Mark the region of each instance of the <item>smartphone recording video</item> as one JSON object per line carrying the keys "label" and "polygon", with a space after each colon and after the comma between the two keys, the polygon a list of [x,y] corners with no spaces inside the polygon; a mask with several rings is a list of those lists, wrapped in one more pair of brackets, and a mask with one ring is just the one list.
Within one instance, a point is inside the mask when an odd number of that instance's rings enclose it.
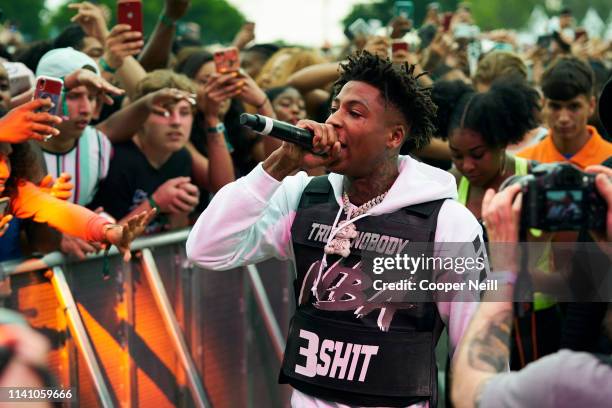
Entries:
{"label": "smartphone recording video", "polygon": [[240,66],[239,53],[237,47],[232,47],[224,49],[215,52],[213,56],[217,72],[222,74],[224,73],[235,72],[239,70]]}
{"label": "smartphone recording video", "polygon": [[131,31],[137,31],[143,33],[142,5],[141,1],[130,1],[126,2],[119,2],[117,5],[117,20],[118,24],[125,24],[131,26]]}
{"label": "smartphone recording video", "polygon": [[61,116],[61,98],[63,86],[63,82],[62,79],[48,76],[39,76],[37,79],[35,88],[34,99],[43,99],[47,98],[51,100],[53,104],[53,107],[47,111],[55,116]]}

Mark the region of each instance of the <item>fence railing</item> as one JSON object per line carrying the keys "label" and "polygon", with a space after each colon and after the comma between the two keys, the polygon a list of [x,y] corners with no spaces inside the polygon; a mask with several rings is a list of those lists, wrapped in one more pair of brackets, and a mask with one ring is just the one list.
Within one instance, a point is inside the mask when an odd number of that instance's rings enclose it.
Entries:
{"label": "fence railing", "polygon": [[[275,383],[285,344],[284,337],[292,303],[290,265],[272,261],[256,266],[221,272],[203,270],[187,261],[184,249],[188,229],[134,240],[132,248],[136,255],[130,263],[124,263],[114,247],[105,260],[102,255],[94,255],[81,262],[73,261],[58,253],[52,253],[38,259],[0,263],[0,280],[5,283],[5,305],[23,313],[32,326],[46,333],[53,343],[50,365],[61,386],[77,388],[78,406],[215,406],[286,406],[288,391]],[[111,266],[109,276],[103,276],[102,265],[106,260]],[[258,268],[266,271],[261,275]]]}

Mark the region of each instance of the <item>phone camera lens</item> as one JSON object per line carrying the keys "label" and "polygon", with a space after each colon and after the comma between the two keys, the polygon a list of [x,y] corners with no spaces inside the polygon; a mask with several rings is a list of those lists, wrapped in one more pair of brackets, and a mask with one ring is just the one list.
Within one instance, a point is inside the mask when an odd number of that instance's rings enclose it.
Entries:
{"label": "phone camera lens", "polygon": [[40,89],[44,89],[46,84],[46,80],[45,79],[41,79],[39,83],[40,86],[39,87]]}

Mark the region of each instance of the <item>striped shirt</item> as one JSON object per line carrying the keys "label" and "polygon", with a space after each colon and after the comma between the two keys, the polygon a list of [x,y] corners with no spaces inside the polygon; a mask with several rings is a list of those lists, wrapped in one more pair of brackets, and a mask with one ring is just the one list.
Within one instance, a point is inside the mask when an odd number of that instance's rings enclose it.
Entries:
{"label": "striped shirt", "polygon": [[107,176],[112,148],[111,142],[102,132],[91,126],[87,126],[73,149],[66,153],[55,153],[43,150],[47,173],[51,174],[54,178],[58,178],[64,171],[72,176],[73,189],[70,201],[82,205],[87,205],[92,201],[100,182]]}

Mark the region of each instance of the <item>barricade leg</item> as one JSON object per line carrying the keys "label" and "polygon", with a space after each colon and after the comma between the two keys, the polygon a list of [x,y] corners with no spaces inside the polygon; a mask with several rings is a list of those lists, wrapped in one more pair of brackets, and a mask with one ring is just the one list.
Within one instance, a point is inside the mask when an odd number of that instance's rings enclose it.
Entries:
{"label": "barricade leg", "polygon": [[69,329],[76,342],[77,347],[82,355],[92,379],[102,406],[110,408],[114,406],[112,398],[95,355],[94,350],[89,339],[70,289],[68,285],[63,271],[61,267],[57,266],[47,271],[46,276],[50,279],[58,300],[62,309],[66,315]]}
{"label": "barricade leg", "polygon": [[191,356],[177,320],[164,287],[163,283],[150,249],[146,248],[141,251],[141,266],[160,312],[162,318],[177,352],[178,356],[187,376],[189,386],[196,406],[201,407],[210,407],[212,406],[205,392],[203,385]]}

